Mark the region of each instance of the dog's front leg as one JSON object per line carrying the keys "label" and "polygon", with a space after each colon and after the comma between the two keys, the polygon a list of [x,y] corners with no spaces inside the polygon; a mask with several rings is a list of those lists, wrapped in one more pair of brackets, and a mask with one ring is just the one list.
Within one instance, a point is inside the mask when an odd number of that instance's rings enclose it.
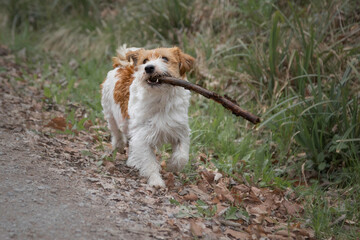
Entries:
{"label": "dog's front leg", "polygon": [[129,157],[127,163],[128,166],[137,168],[142,176],[148,177],[148,185],[156,187],[165,187],[165,184],[160,174],[160,166],[156,159],[156,154],[155,156],[154,149],[146,142],[145,137],[133,135],[130,140],[129,147]]}
{"label": "dog's front leg", "polygon": [[184,138],[179,140],[172,144],[172,152],[173,150],[172,156],[169,162],[169,164],[167,164],[167,169],[168,171],[177,172],[183,169],[186,164],[187,164],[189,157],[189,144],[190,140],[188,136]]}

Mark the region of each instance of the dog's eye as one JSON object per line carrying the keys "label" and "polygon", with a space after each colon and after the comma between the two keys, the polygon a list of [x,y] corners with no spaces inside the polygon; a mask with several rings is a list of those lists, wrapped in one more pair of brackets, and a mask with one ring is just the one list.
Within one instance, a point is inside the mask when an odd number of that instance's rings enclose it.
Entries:
{"label": "dog's eye", "polygon": [[162,57],[162,61],[163,59],[166,63],[167,62],[170,60],[166,57]]}
{"label": "dog's eye", "polygon": [[148,63],[148,59],[144,59],[143,63],[144,65],[147,61]]}

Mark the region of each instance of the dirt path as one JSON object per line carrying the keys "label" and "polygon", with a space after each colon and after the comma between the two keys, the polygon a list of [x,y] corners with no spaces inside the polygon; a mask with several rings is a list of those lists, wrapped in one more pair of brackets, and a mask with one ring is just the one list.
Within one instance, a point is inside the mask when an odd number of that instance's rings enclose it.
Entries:
{"label": "dirt path", "polygon": [[57,169],[39,155],[39,149],[31,148],[26,134],[0,129],[0,194],[0,239],[132,239],[152,239],[153,230],[141,222],[130,219],[107,201],[107,199],[93,193],[87,186],[85,176],[69,171]]}

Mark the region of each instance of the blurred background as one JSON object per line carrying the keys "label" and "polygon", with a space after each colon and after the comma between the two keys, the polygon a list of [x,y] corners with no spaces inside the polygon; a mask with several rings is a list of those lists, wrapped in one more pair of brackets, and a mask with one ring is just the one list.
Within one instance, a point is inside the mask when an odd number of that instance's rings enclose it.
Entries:
{"label": "blurred background", "polygon": [[[222,171],[234,177],[242,176],[248,181],[259,185],[283,188],[293,187],[307,201],[306,216],[311,219],[310,224],[320,239],[330,236],[355,238],[359,232],[360,206],[360,115],[359,103],[360,91],[360,4],[358,0],[263,0],[176,0],[168,1],[110,0],[106,1],[90,0],[58,1],[42,0],[0,0],[0,42],[16,54],[16,60],[41,73],[42,84],[45,100],[65,105],[80,104],[86,108],[88,113],[86,118],[98,123],[103,122],[100,103],[99,85],[111,68],[111,58],[118,46],[126,44],[130,47],[154,48],[161,46],[177,46],[196,58],[196,67],[189,76],[189,80],[212,90],[231,96],[245,109],[262,117],[262,123],[255,128],[244,120],[235,117],[215,103],[193,94],[190,111],[192,134],[191,159],[197,159],[199,155],[204,155]],[[349,221],[357,222],[345,232],[341,226],[331,226],[331,222],[344,214]],[[70,107],[66,107],[69,121],[80,128],[85,119],[76,119]],[[309,188],[304,188],[304,175],[308,178]],[[337,204],[327,200],[334,191],[336,196],[332,198]],[[166,146],[161,150],[165,153],[170,150]],[[192,172],[190,164],[185,171]],[[34,76],[24,76],[31,80]]]}

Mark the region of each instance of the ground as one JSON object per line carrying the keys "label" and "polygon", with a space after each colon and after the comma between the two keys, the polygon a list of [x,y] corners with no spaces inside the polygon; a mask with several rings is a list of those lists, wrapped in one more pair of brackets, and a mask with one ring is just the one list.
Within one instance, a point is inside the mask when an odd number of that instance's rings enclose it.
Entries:
{"label": "ground", "polygon": [[[146,179],[139,177],[138,172],[125,166],[126,156],[118,154],[113,158],[107,151],[108,140],[104,121],[96,123],[86,122],[84,131],[66,131],[73,128],[65,119],[63,107],[44,100],[41,83],[27,82],[22,77],[27,68],[14,62],[14,57],[6,48],[2,47],[0,61],[3,68],[0,74],[0,165],[0,239],[171,239],[190,239],[194,238],[217,239],[257,239],[266,237],[270,239],[310,239],[314,237],[313,231],[297,220],[297,216],[302,213],[303,207],[291,189],[281,190],[251,186],[246,182],[240,183],[216,170],[210,163],[204,165],[194,162],[194,173],[199,176],[196,181],[190,181],[184,173],[174,175],[162,170],[167,187],[163,189],[154,189],[146,185]],[[200,156],[198,162],[207,162],[206,156]],[[86,111],[79,106],[75,106],[77,113]]]}
{"label": "ground", "polygon": [[[55,138],[36,133],[36,126],[42,127],[42,113],[41,100],[38,91],[22,91],[24,86],[15,82],[16,87],[12,88],[6,78],[12,73],[7,72],[2,75],[0,91],[1,100],[0,119],[0,218],[0,239],[74,239],[139,239],[167,239],[176,238],[177,233],[172,233],[171,228],[159,228],[167,219],[169,212],[163,211],[171,206],[168,199],[164,193],[154,197],[151,188],[149,192],[144,182],[136,181],[136,176],[124,166],[125,170],[123,178],[111,179],[112,183],[107,183],[105,179],[96,178],[91,168],[73,167],[69,162],[65,164],[67,155],[63,151],[64,144],[59,144],[60,140],[50,141]],[[7,67],[15,71],[16,66],[7,61]],[[18,91],[25,95],[20,96]]]}
{"label": "ground", "polygon": [[0,133],[1,145],[0,192],[1,212],[0,239],[126,239],[135,238],[152,239],[153,228],[138,220],[129,218],[121,212],[106,198],[91,191],[84,175],[68,169],[61,169],[54,167],[52,163],[45,160],[38,153],[41,149],[33,148],[29,142],[29,136],[25,133],[16,133],[2,128]]}

